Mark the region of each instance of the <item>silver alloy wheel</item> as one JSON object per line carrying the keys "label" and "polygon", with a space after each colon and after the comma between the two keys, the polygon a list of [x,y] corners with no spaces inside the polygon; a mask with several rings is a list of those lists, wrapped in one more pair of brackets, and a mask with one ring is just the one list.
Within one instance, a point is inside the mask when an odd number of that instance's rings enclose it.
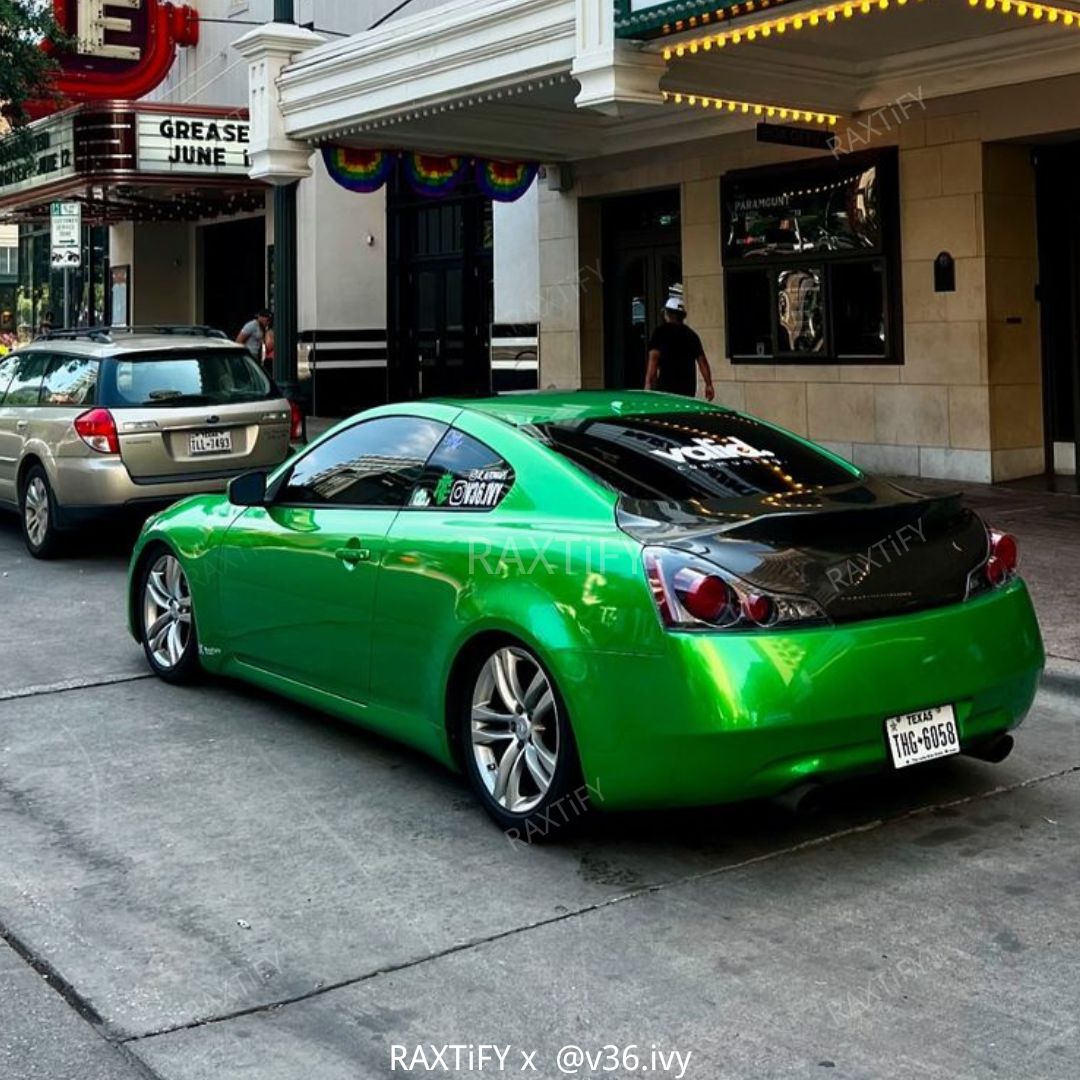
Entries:
{"label": "silver alloy wheel", "polygon": [[31,478],[25,492],[24,501],[24,513],[26,533],[35,549],[41,547],[48,534],[50,513],[48,489],[42,476],[36,475]]}
{"label": "silver alloy wheel", "polygon": [[172,670],[182,661],[191,637],[192,627],[192,603],[187,579],[177,559],[170,553],[156,559],[147,576],[143,599],[143,617],[144,639],[155,662],[164,670]]}
{"label": "silver alloy wheel", "polygon": [[479,673],[472,697],[470,726],[472,749],[479,773],[490,795],[500,807],[513,813],[528,813],[537,807],[550,789],[557,768],[559,749],[558,708],[552,686],[542,668],[527,651],[514,647],[503,647],[488,659]]}

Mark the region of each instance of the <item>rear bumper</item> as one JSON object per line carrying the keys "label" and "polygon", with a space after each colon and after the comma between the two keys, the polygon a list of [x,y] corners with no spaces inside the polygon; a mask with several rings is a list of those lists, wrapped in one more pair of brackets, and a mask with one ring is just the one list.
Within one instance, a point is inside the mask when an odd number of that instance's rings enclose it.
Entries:
{"label": "rear bumper", "polygon": [[135,483],[120,459],[103,456],[99,459],[82,457],[67,459],[59,458],[55,460],[54,493],[58,506],[59,527],[69,529],[127,511],[133,513],[149,513],[190,495],[223,492],[230,479],[241,473],[234,471],[189,477],[177,482]]}
{"label": "rear bumper", "polygon": [[671,634],[667,656],[592,656],[578,670],[567,691],[585,774],[602,808],[701,805],[771,795],[808,781],[824,781],[892,768],[883,728],[886,718],[936,705],[954,704],[964,747],[1017,727],[1032,704],[1045,658],[1038,626],[1025,586],[1020,582],[965,604],[905,617],[779,634]]}

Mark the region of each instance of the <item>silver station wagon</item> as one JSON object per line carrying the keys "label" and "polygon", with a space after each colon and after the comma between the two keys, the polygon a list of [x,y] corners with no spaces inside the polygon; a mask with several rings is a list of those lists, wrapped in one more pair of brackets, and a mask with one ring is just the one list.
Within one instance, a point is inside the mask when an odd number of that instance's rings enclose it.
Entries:
{"label": "silver station wagon", "polygon": [[303,418],[297,406],[289,402],[246,351],[214,331],[196,327],[152,329],[57,331],[0,359],[0,504],[19,511],[27,547],[33,556],[43,559],[58,554],[65,533],[99,518],[126,510],[149,512],[189,494],[222,491],[230,479],[248,470],[276,466],[288,456],[291,444],[302,439]]}

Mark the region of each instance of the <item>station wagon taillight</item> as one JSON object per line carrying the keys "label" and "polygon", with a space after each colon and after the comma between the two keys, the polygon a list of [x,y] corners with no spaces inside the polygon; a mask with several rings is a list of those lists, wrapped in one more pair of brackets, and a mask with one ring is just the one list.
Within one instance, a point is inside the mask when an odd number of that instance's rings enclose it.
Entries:
{"label": "station wagon taillight", "polygon": [[116,454],[120,452],[117,429],[113,416],[107,409],[96,408],[79,416],[74,422],[75,431],[87,445],[96,452],[104,454]]}
{"label": "station wagon taillight", "polygon": [[711,562],[671,548],[655,546],[644,549],[644,563],[648,582],[662,623],[668,630],[704,630],[747,631],[827,622],[821,607],[811,598],[782,594],[766,593],[749,585]]}
{"label": "station wagon taillight", "polygon": [[304,414],[299,404],[294,401],[290,401],[290,413],[291,423],[290,440],[293,442],[298,442],[302,440],[304,435]]}

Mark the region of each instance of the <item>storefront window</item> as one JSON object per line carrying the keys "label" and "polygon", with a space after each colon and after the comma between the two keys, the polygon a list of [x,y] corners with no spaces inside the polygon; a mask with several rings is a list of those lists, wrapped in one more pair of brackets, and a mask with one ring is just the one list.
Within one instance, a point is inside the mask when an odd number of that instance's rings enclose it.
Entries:
{"label": "storefront window", "polygon": [[108,271],[108,229],[100,226],[84,226],[81,267],[65,271],[51,267],[51,234],[48,225],[33,225],[20,228],[18,286],[15,299],[15,316],[20,340],[29,340],[46,327],[68,327],[90,325],[104,325],[108,322],[106,302]]}
{"label": "storefront window", "polygon": [[723,242],[729,354],[734,362],[782,361],[900,362],[898,191],[896,152],[887,152],[730,174],[722,182]]}

